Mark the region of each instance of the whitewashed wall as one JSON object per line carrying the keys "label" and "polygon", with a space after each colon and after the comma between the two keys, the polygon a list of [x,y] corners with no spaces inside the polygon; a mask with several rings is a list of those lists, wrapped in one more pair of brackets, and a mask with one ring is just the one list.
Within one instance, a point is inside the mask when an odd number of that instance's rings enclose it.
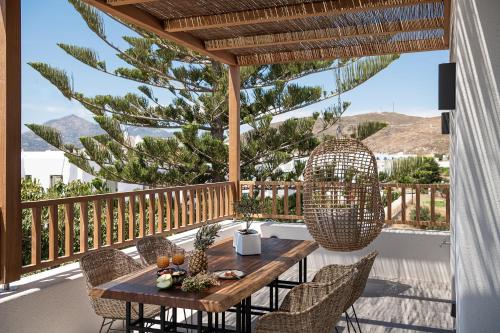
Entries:
{"label": "whitewashed wall", "polygon": [[454,242],[455,289],[457,305],[457,332],[500,332],[500,174],[500,2],[496,0],[456,0],[455,5],[455,14],[452,50],[452,61],[457,62],[457,109],[451,112],[451,201],[452,221],[454,225]]}

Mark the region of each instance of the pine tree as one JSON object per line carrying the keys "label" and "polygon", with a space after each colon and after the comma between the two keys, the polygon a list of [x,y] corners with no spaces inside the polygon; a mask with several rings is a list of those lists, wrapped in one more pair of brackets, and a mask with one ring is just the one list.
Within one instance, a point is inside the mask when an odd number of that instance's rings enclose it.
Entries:
{"label": "pine tree", "polygon": [[[227,66],[123,22],[133,35],[122,37],[128,46],[125,50],[117,46],[106,34],[104,19],[100,12],[79,0],[68,0],[78,12],[92,31],[126,63],[125,67],[110,69],[94,50],[86,47],[62,43],[58,44],[68,55],[100,72],[139,83],[138,91],[119,96],[101,95],[90,97],[75,89],[67,72],[45,63],[31,62],[31,66],[50,82],[68,99],[78,101],[90,112],[106,134],[80,138],[83,149],[64,143],[58,131],[43,125],[27,124],[30,129],[50,144],[65,152],[70,161],[88,173],[107,179],[155,186],[162,185],[224,181],[227,174],[228,147],[226,143],[228,124],[227,79]],[[294,174],[283,175],[277,166],[307,155],[319,142],[313,132],[317,119],[322,117],[320,132],[332,126],[349,106],[348,102],[337,102],[336,97],[368,80],[396,59],[397,55],[246,67],[241,67],[241,123],[251,127],[242,135],[241,156],[242,179],[293,178]],[[142,142],[134,143],[126,133],[129,126],[160,128],[175,131],[174,136],[168,138],[144,137]],[[271,124],[273,118],[326,100],[332,100],[331,106],[314,113],[311,118],[291,118],[277,125]],[[336,83],[333,89],[326,91],[320,87],[299,85],[296,80],[320,72],[329,72]],[[172,97],[170,104],[164,106],[155,95],[158,89],[168,90]]]}

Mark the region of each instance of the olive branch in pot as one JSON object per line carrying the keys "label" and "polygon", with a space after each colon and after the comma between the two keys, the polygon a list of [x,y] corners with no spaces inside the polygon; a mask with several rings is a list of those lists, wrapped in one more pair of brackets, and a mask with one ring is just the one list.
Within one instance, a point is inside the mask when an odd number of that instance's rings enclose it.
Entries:
{"label": "olive branch in pot", "polygon": [[252,219],[254,215],[260,213],[262,206],[260,200],[251,197],[247,195],[243,195],[240,200],[233,204],[234,210],[238,218],[245,222],[245,229],[239,231],[243,234],[248,234],[252,232],[250,228],[253,222]]}

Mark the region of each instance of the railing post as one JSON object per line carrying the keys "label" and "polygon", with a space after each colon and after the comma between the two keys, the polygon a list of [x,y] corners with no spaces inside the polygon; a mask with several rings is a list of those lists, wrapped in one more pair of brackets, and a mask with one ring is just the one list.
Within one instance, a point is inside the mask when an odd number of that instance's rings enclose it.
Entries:
{"label": "railing post", "polygon": [[21,25],[20,0],[11,0],[7,1],[0,1],[0,91],[0,284],[6,284],[17,280],[21,277],[22,257],[22,234],[20,194],[21,160],[21,146],[20,141],[21,121]]}
{"label": "railing post", "polygon": [[228,97],[229,119],[229,181],[234,183],[235,189],[233,192],[233,201],[239,200],[240,176],[240,70],[239,66],[229,66],[228,83]]}

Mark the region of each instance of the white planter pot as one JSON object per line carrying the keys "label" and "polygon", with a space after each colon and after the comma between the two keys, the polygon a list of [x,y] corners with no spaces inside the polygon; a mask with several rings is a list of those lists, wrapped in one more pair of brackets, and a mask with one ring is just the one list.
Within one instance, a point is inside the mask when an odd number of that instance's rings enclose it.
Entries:
{"label": "white planter pot", "polygon": [[261,235],[256,232],[248,234],[244,234],[236,231],[234,238],[234,245],[237,253],[241,255],[256,255],[261,254]]}

